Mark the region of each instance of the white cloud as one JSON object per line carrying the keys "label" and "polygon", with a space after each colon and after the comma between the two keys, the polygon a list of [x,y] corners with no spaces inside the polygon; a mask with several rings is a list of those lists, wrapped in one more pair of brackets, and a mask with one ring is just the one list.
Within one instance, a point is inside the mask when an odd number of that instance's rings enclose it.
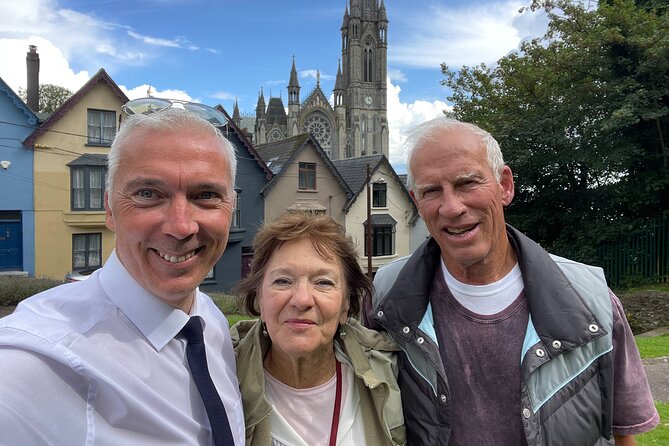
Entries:
{"label": "white cloud", "polygon": [[40,84],[50,83],[65,87],[74,92],[78,90],[84,83],[88,81],[92,74],[84,70],[76,72],[71,68],[67,59],[61,50],[50,41],[38,36],[31,36],[25,39],[0,39],[0,53],[7,63],[0,65],[0,75],[16,92],[20,88],[26,88],[27,77],[25,59],[30,45],[37,45],[40,58]]}
{"label": "white cloud", "polygon": [[519,14],[518,10],[523,6],[523,2],[516,0],[508,0],[503,2],[469,3],[457,8],[440,4],[400,16],[403,26],[409,27],[403,35],[407,37],[402,41],[396,42],[389,47],[389,61],[395,64],[423,68],[437,68],[444,62],[453,67],[483,63],[492,63],[518,47],[519,43],[531,33],[537,35],[545,31],[545,18],[536,13]]}
{"label": "white cloud", "polygon": [[388,77],[391,81],[400,83],[404,83],[408,81],[407,77],[406,76],[401,70],[397,69],[389,68],[388,71]]}
{"label": "white cloud", "polygon": [[158,90],[155,87],[148,84],[142,84],[142,85],[129,89],[124,85],[119,85],[119,87],[126,95],[130,100],[145,97],[149,94],[153,97],[173,99],[198,102],[198,100],[194,99],[183,90],[170,89]]}
{"label": "white cloud", "polygon": [[324,74],[318,70],[316,69],[311,69],[307,70],[303,70],[299,72],[300,79],[301,78],[306,78],[316,80],[319,75],[322,80],[334,80],[335,76]]}
{"label": "white cloud", "polygon": [[400,97],[401,87],[393,85],[390,79],[388,79],[387,100],[388,107],[387,111],[389,130],[389,155],[390,161],[393,166],[403,166],[406,162],[406,156],[405,149],[403,145],[408,131],[416,125],[443,114],[444,110],[452,111],[452,107],[445,102],[436,100],[432,102],[418,100],[412,103],[402,103]]}
{"label": "white cloud", "polygon": [[154,46],[159,46],[173,48],[181,48],[191,50],[198,50],[199,48],[183,38],[168,39],[149,36],[138,33],[132,30],[126,30],[127,34],[132,37],[146,44]]}
{"label": "white cloud", "polygon": [[222,91],[220,92],[216,92],[210,95],[210,97],[211,97],[222,100],[232,100],[236,99],[236,96],[232,94],[227,92]]}

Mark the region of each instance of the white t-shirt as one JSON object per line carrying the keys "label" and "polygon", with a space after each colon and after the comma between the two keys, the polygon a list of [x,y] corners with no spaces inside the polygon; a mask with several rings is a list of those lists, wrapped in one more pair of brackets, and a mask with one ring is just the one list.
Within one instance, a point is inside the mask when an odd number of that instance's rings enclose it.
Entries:
{"label": "white t-shirt", "polygon": [[[336,391],[336,377],[317,387],[306,389],[296,389],[282,383],[265,371],[266,396],[272,407],[272,413],[270,417],[270,427],[272,439],[272,446],[329,446],[330,434]],[[342,366],[342,403],[336,445],[342,446],[365,445],[362,417],[358,416],[360,401],[352,368],[338,356]]]}
{"label": "white t-shirt", "polygon": [[474,313],[482,315],[490,315],[499,313],[510,305],[518,296],[524,287],[521,271],[517,262],[513,268],[508,274],[498,281],[490,284],[480,285],[472,285],[461,282],[454,278],[447,269],[442,259],[441,264],[441,269],[446,283],[453,296],[461,305]]}

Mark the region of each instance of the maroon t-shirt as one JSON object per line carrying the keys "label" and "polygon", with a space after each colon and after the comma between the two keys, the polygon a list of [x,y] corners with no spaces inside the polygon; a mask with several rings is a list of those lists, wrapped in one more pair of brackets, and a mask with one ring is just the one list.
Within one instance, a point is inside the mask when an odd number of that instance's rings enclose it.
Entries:
{"label": "maroon t-shirt", "polygon": [[526,445],[520,412],[520,400],[521,378],[520,372],[521,352],[529,315],[527,302],[522,292],[506,309],[494,315],[478,315],[463,307],[452,295],[446,285],[442,275],[439,271],[430,298],[440,352],[445,366],[452,400],[452,432],[449,445]]}
{"label": "maroon t-shirt", "polygon": [[[492,315],[475,314],[464,307],[454,298],[446,285],[442,274],[439,270],[435,276],[435,284],[430,295],[436,334],[450,389],[452,404],[452,432],[449,444],[453,446],[468,445],[527,445],[520,414],[521,352],[529,316],[528,304],[523,292],[503,311]],[[634,435],[649,431],[660,422],[634,338],[618,298],[610,291],[613,313],[614,392],[613,413],[613,433],[621,435],[630,434]]]}

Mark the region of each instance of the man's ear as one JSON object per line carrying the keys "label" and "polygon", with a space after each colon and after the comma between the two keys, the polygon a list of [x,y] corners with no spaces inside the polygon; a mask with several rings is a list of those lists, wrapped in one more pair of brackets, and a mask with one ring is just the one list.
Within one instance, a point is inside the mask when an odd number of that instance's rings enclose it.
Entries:
{"label": "man's ear", "polygon": [[505,165],[502,170],[501,175],[500,184],[502,188],[502,202],[505,207],[511,204],[514,197],[515,192],[514,188],[513,175],[511,170],[509,166]]}
{"label": "man's ear", "polygon": [[109,195],[108,197],[109,192],[105,190],[104,197],[105,219],[106,226],[109,230],[114,231],[115,231],[115,224],[111,208],[109,204]]}

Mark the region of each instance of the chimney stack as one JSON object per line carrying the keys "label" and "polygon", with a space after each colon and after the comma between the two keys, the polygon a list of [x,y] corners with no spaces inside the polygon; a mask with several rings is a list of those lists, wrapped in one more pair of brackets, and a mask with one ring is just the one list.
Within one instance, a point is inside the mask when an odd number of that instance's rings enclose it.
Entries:
{"label": "chimney stack", "polygon": [[27,104],[30,109],[35,112],[39,112],[39,67],[40,63],[39,56],[37,52],[37,47],[34,45],[29,45],[29,51],[26,58],[27,70],[27,86],[26,90],[27,100]]}

